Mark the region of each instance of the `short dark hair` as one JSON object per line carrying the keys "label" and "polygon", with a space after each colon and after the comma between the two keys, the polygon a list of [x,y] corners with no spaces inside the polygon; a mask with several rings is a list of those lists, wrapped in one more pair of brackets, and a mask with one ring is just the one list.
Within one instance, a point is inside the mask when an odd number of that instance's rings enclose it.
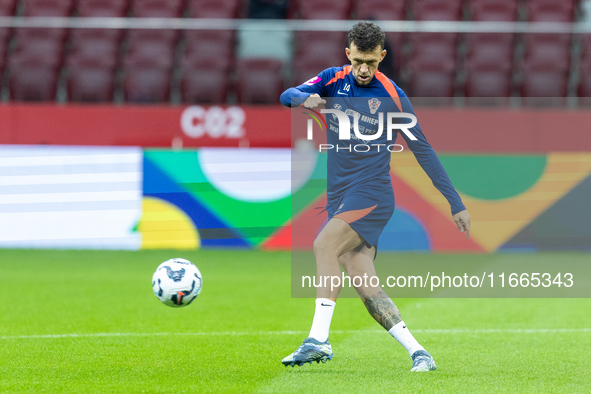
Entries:
{"label": "short dark hair", "polygon": [[385,37],[385,33],[376,24],[369,22],[357,22],[348,33],[348,46],[350,47],[352,42],[354,42],[356,47],[363,52],[374,51],[379,45],[380,49],[384,49]]}

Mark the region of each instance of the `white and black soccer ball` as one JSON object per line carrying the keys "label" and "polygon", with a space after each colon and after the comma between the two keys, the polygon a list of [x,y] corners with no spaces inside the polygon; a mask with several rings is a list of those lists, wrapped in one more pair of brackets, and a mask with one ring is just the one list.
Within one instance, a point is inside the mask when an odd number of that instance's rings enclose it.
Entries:
{"label": "white and black soccer ball", "polygon": [[152,284],[154,293],[158,299],[166,305],[173,307],[181,307],[189,305],[200,294],[202,287],[202,277],[198,268],[188,260],[180,258],[174,258],[164,262],[157,267],[152,279]]}

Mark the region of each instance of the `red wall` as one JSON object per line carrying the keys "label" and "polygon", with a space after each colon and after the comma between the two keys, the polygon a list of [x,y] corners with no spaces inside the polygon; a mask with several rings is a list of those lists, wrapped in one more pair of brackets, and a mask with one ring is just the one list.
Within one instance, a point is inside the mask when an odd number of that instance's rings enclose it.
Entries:
{"label": "red wall", "polygon": [[[0,104],[0,144],[117,145],[135,145],[149,147],[169,147],[173,144],[186,147],[213,146],[290,147],[290,111],[282,106],[234,107],[199,107],[84,105],[26,104]],[[489,109],[415,108],[419,122],[430,143],[440,152],[537,152],[560,151],[591,151],[591,110],[537,110]],[[186,121],[184,130],[181,124],[183,113]]]}

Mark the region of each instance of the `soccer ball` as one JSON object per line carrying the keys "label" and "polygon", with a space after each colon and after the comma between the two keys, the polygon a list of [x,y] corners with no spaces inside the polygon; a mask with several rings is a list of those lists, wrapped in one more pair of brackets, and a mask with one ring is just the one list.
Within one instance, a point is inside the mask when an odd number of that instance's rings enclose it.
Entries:
{"label": "soccer ball", "polygon": [[164,262],[157,267],[152,279],[152,284],[154,293],[159,300],[170,307],[181,307],[189,305],[199,294],[202,288],[202,277],[198,268],[188,260],[180,258],[174,258]]}

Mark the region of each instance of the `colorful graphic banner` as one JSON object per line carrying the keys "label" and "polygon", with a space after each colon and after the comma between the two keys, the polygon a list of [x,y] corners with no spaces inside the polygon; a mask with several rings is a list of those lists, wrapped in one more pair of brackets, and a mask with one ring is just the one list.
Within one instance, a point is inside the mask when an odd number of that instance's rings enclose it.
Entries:
{"label": "colorful graphic banner", "polygon": [[138,148],[110,147],[64,147],[0,145],[0,247],[25,248],[139,249],[142,237],[134,229],[142,213],[142,151]]}
{"label": "colorful graphic banner", "polygon": [[[210,148],[180,150],[98,147],[34,146],[0,145],[0,247],[48,248],[153,249],[241,248],[271,250],[310,250],[314,239],[326,221],[326,155],[304,150],[262,148],[258,149]],[[472,216],[472,229],[469,241],[455,228],[446,199],[438,193],[411,153],[392,153],[391,176],[396,198],[396,211],[379,239],[380,251],[465,252],[488,253],[498,251],[591,250],[591,211],[586,207],[591,198],[591,153],[503,154],[439,154],[440,158]],[[308,225],[307,231],[292,232],[293,226]],[[302,163],[294,172],[292,163]]]}

